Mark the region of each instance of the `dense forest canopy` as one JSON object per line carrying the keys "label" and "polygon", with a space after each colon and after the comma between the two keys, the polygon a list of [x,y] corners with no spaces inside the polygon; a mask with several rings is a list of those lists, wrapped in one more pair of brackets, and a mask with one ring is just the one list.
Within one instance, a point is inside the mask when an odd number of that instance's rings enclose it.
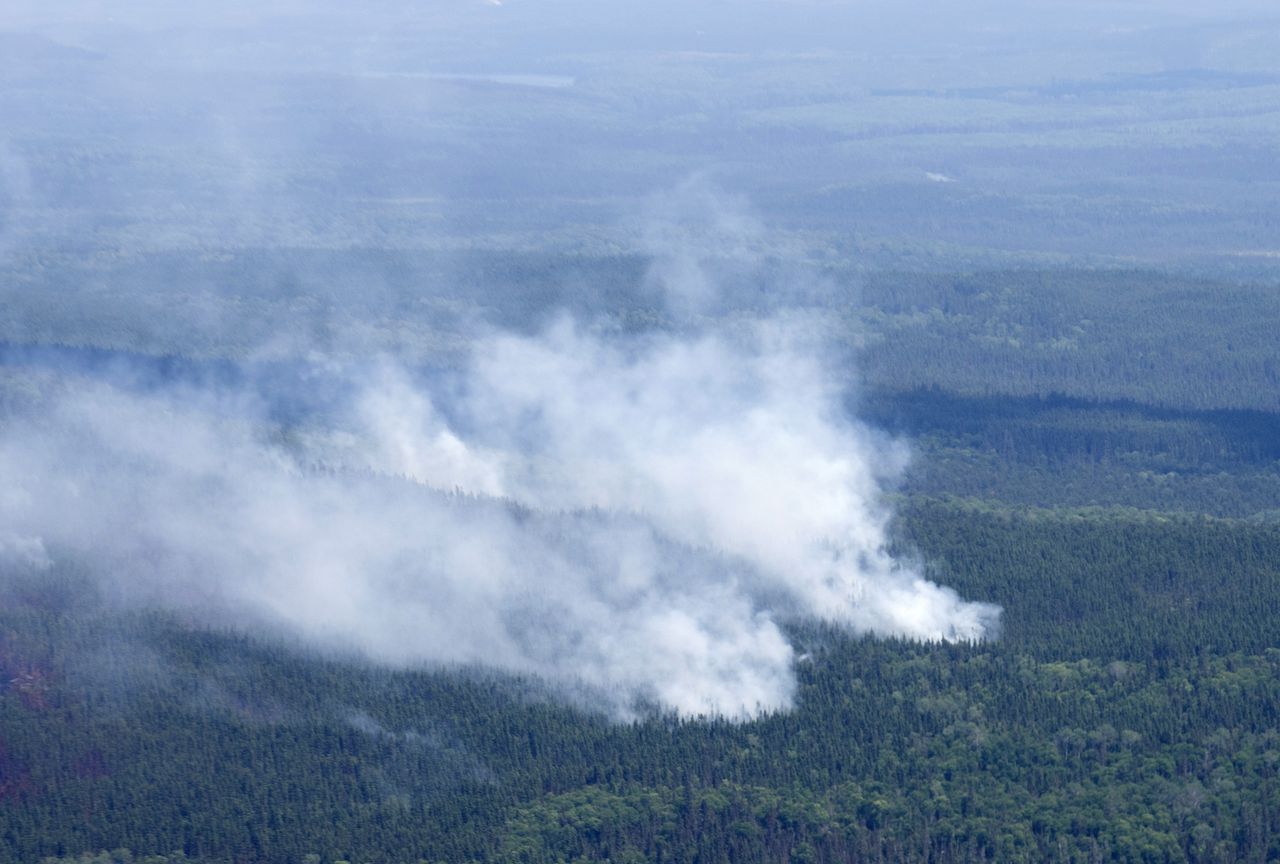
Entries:
{"label": "dense forest canopy", "polygon": [[632,4],[283,0],[190,4],[9,0],[0,19],[0,861],[102,864],[407,862],[1272,861],[1280,856],[1280,252],[1277,246],[1279,24],[1262,4],[982,2]]}

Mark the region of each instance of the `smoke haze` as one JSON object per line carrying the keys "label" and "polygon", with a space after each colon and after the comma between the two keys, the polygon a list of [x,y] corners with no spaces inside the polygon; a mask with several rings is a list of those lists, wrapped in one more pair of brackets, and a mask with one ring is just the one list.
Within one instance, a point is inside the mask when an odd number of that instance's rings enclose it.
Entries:
{"label": "smoke haze", "polygon": [[[822,318],[795,310],[780,316],[708,324],[687,315],[675,330],[610,336],[566,316],[533,335],[484,328],[475,334],[458,374],[426,377],[387,357],[371,367],[332,359],[312,363],[309,380],[331,379],[342,397],[320,414],[283,431],[270,418],[270,396],[247,387],[139,386],[74,375],[10,422],[0,437],[0,474],[8,481],[0,503],[0,552],[8,566],[31,570],[66,561],[87,562],[113,603],[174,609],[207,621],[284,630],[395,664],[477,664],[540,676],[625,716],[644,705],[742,718],[790,705],[795,654],[781,627],[789,620],[824,619],[858,632],[933,640],[979,640],[992,634],[999,610],[964,600],[887,555],[883,487],[905,467],[906,449],[846,417],[843,383],[828,364]],[[740,260],[759,228],[753,219],[709,212],[698,218],[722,243],[666,244],[651,276],[681,316],[708,300],[720,277],[705,248],[729,249]],[[676,209],[722,207],[697,183],[674,194]]]}

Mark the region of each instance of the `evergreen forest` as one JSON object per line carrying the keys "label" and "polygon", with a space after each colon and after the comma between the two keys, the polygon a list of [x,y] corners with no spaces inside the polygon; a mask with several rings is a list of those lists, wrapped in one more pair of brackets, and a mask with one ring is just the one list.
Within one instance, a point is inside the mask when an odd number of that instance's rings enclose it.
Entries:
{"label": "evergreen forest", "polygon": [[[838,862],[1278,862],[1280,839],[1280,24],[1267,4],[979,2],[441,2],[5,0],[0,9],[0,864],[834,864]],[[791,525],[829,524],[840,523],[798,551]]]}

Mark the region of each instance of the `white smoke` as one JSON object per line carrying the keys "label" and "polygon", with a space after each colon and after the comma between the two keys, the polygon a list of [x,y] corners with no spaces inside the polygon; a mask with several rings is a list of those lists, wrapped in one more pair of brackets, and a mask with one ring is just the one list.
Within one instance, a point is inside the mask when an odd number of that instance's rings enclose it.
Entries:
{"label": "white smoke", "polygon": [[588,336],[566,320],[538,338],[503,335],[482,343],[473,373],[469,407],[476,425],[506,455],[503,488],[517,499],[543,509],[597,508],[641,514],[661,532],[684,543],[720,551],[750,563],[750,593],[782,598],[799,613],[849,624],[860,630],[932,640],[981,639],[990,621],[990,609],[970,603],[902,568],[885,552],[887,512],[879,496],[883,483],[906,467],[905,449],[846,419],[834,371],[826,368],[803,315],[788,320],[760,322],[733,336],[717,332],[690,339],[657,336],[626,348]]}
{"label": "white smoke", "polygon": [[40,537],[21,536],[5,532],[0,534],[0,566],[6,565],[25,570],[47,570],[53,565]]}
{"label": "white smoke", "polygon": [[[773,618],[742,588],[742,566],[679,549],[639,519],[537,514],[499,502],[442,495],[416,484],[368,475],[303,472],[295,455],[263,439],[241,404],[183,394],[141,395],[87,382],[59,397],[41,422],[12,429],[0,439],[0,475],[23,496],[7,495],[0,516],[19,539],[4,541],[6,557],[28,565],[43,553],[93,564],[109,596],[126,605],[157,605],[252,625],[278,624],[322,644],[355,648],[376,660],[395,663],[482,664],[539,675],[567,686],[587,688],[624,713],[638,700],[655,701],[690,714],[718,712],[739,716],[786,705],[791,697],[790,648]],[[456,440],[436,435],[432,420],[414,464],[451,465]],[[411,410],[378,431],[393,439],[422,414]],[[446,470],[443,483],[456,487],[460,475]],[[419,460],[422,452],[443,442],[441,451]],[[369,452],[383,458],[375,435]]]}
{"label": "white smoke", "polygon": [[[816,617],[862,632],[930,640],[977,640],[989,636],[999,610],[963,600],[888,556],[883,488],[907,463],[904,447],[847,418],[838,370],[827,365],[820,319],[796,312],[787,316],[606,339],[566,317],[535,336],[493,331],[476,337],[458,381],[433,386],[388,359],[371,374],[330,366],[357,394],[315,426],[273,435],[259,397],[180,388],[148,392],[74,378],[38,412],[12,419],[1,436],[0,564],[46,566],[65,558],[89,563],[114,602],[175,608],[246,626],[273,626],[396,664],[478,664],[537,676],[605,701],[620,716],[653,702],[689,715],[748,717],[791,704],[795,655],[780,625]],[[667,274],[701,266],[692,258]]]}

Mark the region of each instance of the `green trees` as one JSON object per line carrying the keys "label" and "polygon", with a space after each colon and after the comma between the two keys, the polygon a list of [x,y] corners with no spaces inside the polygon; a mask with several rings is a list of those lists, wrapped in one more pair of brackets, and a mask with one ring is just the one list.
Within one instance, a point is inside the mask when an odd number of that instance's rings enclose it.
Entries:
{"label": "green trees", "polygon": [[387,671],[312,656],[231,633],[193,633],[160,616],[126,616],[68,606],[52,596],[8,594],[0,617],[7,663],[43,664],[52,683],[45,706],[33,706],[10,685],[0,697],[0,861],[24,861],[127,846],[140,857],[176,849],[197,860],[297,862],[314,853],[324,861],[544,861],[1141,860],[1171,861],[1262,860],[1280,853],[1280,623],[1280,532],[1273,526],[1223,520],[1093,511],[1018,511],[968,503],[922,500],[903,510],[899,534],[966,594],[1005,602],[1005,638],[986,645],[932,645],[853,638],[811,623],[791,632],[805,654],[796,709],[743,725],[660,716],[621,726],[539,694],[538,686],[477,672]]}
{"label": "green trees", "polygon": [[[789,624],[802,662],[795,710],[742,725],[657,715],[625,725],[568,705],[538,684],[473,670],[380,670],[240,633],[195,631],[164,615],[119,613],[95,602],[81,574],[92,562],[65,562],[34,580],[0,572],[0,862],[231,862],[908,861],[1260,861],[1280,859],[1280,449],[1270,289],[1205,284],[1144,273],[877,274],[856,306],[840,288],[818,297],[868,346],[861,359],[872,387],[859,394],[858,414],[913,440],[917,459],[896,495],[895,544],[965,596],[1003,605],[1003,638],[985,645],[927,645],[856,638],[810,621]],[[670,325],[635,292],[645,267],[637,258],[579,260],[569,267],[551,256],[510,254],[468,264],[474,280],[504,283],[488,300],[518,324],[559,303],[600,315],[622,330]],[[336,316],[396,318],[398,337],[447,366],[451,327],[475,311],[474,283],[416,293],[425,263],[371,251],[354,254],[353,272],[391,271],[386,292],[348,296],[333,287],[321,299]],[[217,280],[243,284],[241,302],[263,321],[292,319],[341,254],[261,253],[227,257]],[[173,331],[144,347],[129,315],[67,322],[86,306],[37,291],[23,321],[42,320],[67,346],[97,364],[103,347],[195,352],[194,369],[238,345],[202,346]],[[119,265],[96,302],[111,304],[149,278],[184,282],[192,265],[171,257]],[[45,381],[12,371],[0,384],[0,406],[37,399]],[[282,271],[297,273],[307,292],[276,284]],[[754,292],[741,302],[768,306],[769,297]]]}

